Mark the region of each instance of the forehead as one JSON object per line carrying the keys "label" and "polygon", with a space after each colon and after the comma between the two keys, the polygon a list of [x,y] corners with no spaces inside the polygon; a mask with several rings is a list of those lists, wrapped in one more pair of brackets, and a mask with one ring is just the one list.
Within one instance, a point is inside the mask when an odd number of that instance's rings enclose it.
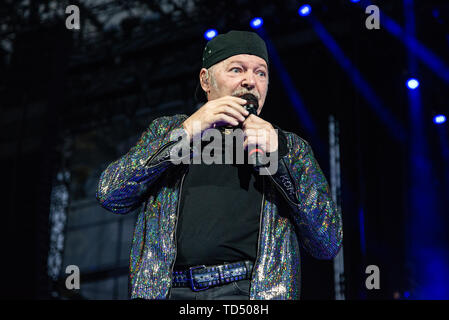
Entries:
{"label": "forehead", "polygon": [[222,61],[222,65],[226,66],[233,63],[236,63],[248,65],[250,67],[257,67],[261,66],[266,68],[267,70],[267,64],[265,60],[258,56],[247,54],[238,54],[240,55],[235,55],[228,58]]}

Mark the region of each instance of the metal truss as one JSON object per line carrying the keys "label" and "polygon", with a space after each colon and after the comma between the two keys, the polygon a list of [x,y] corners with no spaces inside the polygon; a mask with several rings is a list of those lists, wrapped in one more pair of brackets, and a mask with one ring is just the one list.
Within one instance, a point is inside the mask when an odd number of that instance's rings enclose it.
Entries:
{"label": "metal truss", "polygon": [[[81,30],[67,31],[72,43],[69,52],[66,82],[67,102],[64,107],[61,126],[68,132],[84,130],[106,123],[115,117],[122,116],[133,118],[137,112],[155,115],[165,112],[168,105],[173,112],[191,112],[195,105],[193,97],[197,74],[200,68],[200,59],[205,41],[202,37],[203,30],[213,26],[222,32],[229,27],[247,29],[249,20],[255,15],[263,16],[267,24],[274,26],[272,32],[277,48],[288,48],[303,43],[313,41],[313,31],[297,18],[296,1],[286,1],[276,5],[267,0],[261,0],[256,4],[248,0],[233,0],[211,4],[204,0],[112,0],[34,1],[6,1],[0,8],[11,16],[6,24],[5,31],[12,38],[20,33],[35,29],[44,24],[57,29],[65,27],[65,8],[69,3],[79,6],[81,19]],[[347,33],[347,28],[336,25],[334,29]],[[31,22],[30,17],[35,16],[38,11],[38,17]]]}

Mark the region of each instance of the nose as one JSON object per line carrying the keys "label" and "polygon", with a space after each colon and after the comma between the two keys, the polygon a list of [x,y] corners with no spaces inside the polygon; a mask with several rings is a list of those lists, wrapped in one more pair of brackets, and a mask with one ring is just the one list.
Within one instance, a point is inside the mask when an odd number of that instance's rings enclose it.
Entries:
{"label": "nose", "polygon": [[241,85],[246,88],[250,90],[255,87],[255,78],[253,73],[249,71],[247,72],[246,72],[242,81]]}

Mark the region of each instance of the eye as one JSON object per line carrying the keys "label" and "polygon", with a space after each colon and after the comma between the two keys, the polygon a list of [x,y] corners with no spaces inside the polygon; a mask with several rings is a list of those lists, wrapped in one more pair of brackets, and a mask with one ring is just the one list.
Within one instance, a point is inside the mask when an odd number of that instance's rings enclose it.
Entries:
{"label": "eye", "polygon": [[266,77],[266,73],[263,71],[258,71],[257,74],[262,77]]}
{"label": "eye", "polygon": [[236,73],[240,72],[241,70],[241,69],[237,67],[233,67],[233,69],[232,67],[230,71]]}

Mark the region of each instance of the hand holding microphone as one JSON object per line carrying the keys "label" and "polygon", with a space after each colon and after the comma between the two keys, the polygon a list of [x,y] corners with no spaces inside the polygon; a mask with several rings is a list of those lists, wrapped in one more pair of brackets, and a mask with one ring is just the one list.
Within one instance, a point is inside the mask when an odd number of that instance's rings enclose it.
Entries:
{"label": "hand holding microphone", "polygon": [[209,101],[187,119],[184,121],[183,126],[188,135],[190,142],[196,135],[201,139],[204,132],[210,128],[217,128],[223,126],[228,126],[241,128],[245,135],[243,148],[248,150],[250,161],[256,167],[263,165],[259,158],[265,157],[265,152],[273,153],[277,151],[278,147],[278,139],[276,131],[270,123],[262,119],[257,116],[258,104],[258,99],[252,94],[245,94],[241,97],[231,96],[226,96],[213,100]]}
{"label": "hand holding microphone", "polygon": [[244,108],[250,113],[243,123],[242,128],[245,134],[245,139],[243,145],[244,149],[248,149],[249,161],[256,167],[262,166],[261,160],[265,156],[265,152],[276,152],[278,148],[278,139],[277,134],[273,126],[268,122],[262,119],[257,116],[258,100],[253,94],[245,94],[240,97],[248,101]]}

